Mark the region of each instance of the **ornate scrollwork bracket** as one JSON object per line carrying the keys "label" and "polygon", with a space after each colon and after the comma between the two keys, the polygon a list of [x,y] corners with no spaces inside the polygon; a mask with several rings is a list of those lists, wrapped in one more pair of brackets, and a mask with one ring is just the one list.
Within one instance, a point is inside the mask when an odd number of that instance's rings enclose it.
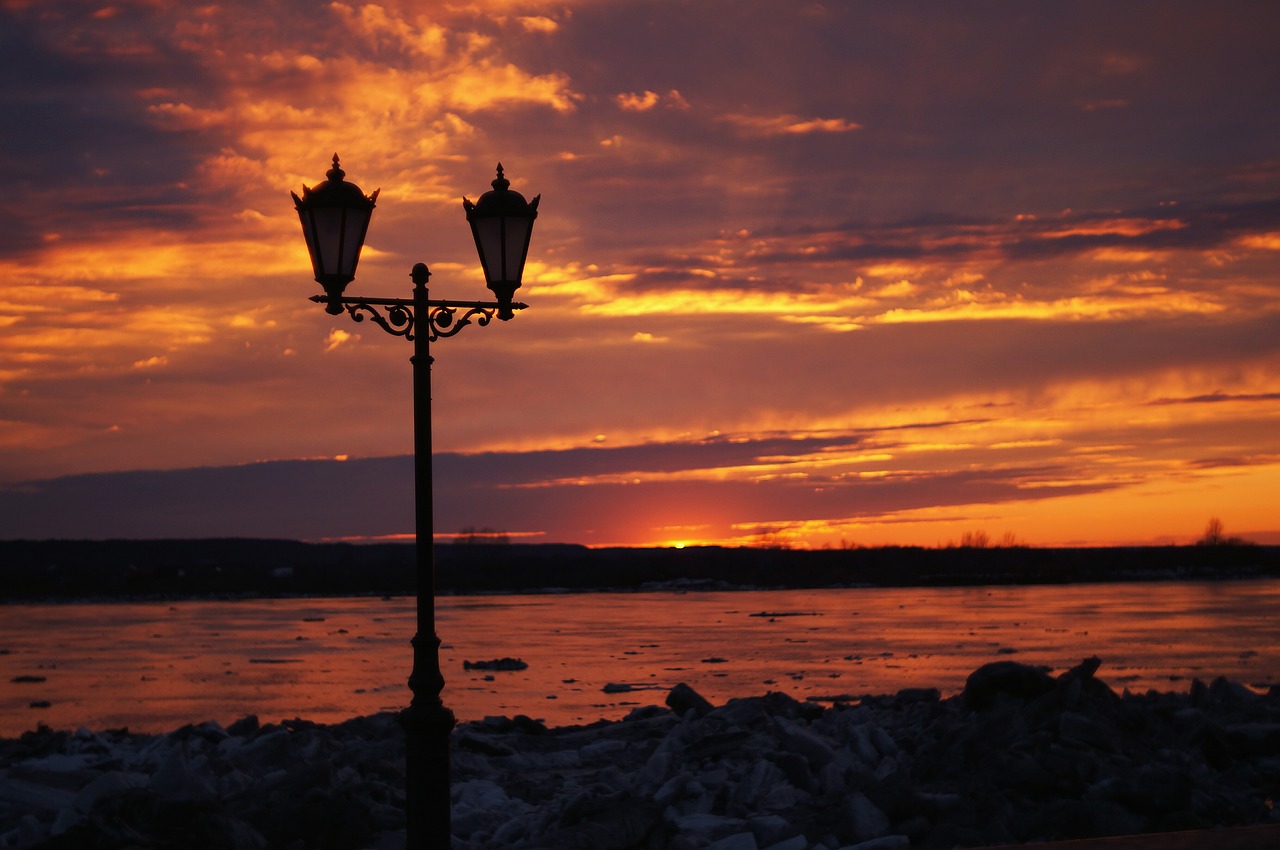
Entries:
{"label": "ornate scrollwork bracket", "polygon": [[[481,327],[488,326],[501,306],[497,302],[436,300],[426,300],[420,303],[426,308],[425,324],[428,343],[455,335],[472,322]],[[418,320],[414,310],[421,305],[413,299],[342,297],[338,300],[355,322],[362,322],[367,318],[388,333],[413,341]],[[318,303],[330,304],[333,300],[324,295],[316,295],[310,299]],[[527,305],[514,302],[510,307],[514,310],[526,309]],[[385,314],[379,308],[385,309]]]}

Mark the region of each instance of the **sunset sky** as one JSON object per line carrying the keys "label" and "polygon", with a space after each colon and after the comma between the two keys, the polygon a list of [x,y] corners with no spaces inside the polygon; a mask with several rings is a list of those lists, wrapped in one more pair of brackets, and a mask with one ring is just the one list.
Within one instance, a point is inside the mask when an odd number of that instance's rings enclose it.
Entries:
{"label": "sunset sky", "polygon": [[1230,535],[1280,544],[1280,4],[1264,0],[1015,3],[596,0],[365,3],[0,0],[0,162],[7,174],[0,234],[0,537],[393,537],[412,533],[410,344],[321,308],[290,192],[321,182],[336,151],[349,180],[380,195],[352,295],[408,296],[411,265],[428,263],[434,298],[487,298],[460,200],[486,192],[500,160],[516,191],[543,196],[516,320],[468,329],[433,346],[437,533],[491,527],[516,541],[624,545],[945,545],[972,531],[1041,546],[1192,542],[1216,516]]}

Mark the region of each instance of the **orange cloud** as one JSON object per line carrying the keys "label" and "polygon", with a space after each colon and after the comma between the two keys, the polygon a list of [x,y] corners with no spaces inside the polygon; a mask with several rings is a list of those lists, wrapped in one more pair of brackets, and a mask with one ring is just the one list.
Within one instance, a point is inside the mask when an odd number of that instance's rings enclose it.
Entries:
{"label": "orange cloud", "polygon": [[660,97],[657,93],[647,90],[641,93],[626,93],[617,95],[616,99],[621,109],[632,111],[648,111],[658,104]]}
{"label": "orange cloud", "polygon": [[794,115],[777,115],[773,116],[738,114],[725,116],[724,120],[752,134],[764,136],[797,135],[816,133],[842,133],[851,132],[861,129],[860,124],[839,118],[804,118]]}
{"label": "orange cloud", "polygon": [[623,111],[646,112],[660,105],[673,109],[687,110],[691,107],[678,90],[672,90],[664,95],[648,90],[637,93],[631,92],[615,95],[615,101]]}

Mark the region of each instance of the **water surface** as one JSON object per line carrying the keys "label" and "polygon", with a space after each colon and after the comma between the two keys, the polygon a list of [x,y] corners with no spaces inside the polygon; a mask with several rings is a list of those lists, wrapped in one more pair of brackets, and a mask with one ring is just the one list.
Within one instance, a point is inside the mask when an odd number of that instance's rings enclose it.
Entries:
{"label": "water surface", "polygon": [[[1192,679],[1226,676],[1261,689],[1280,681],[1280,580],[1203,583],[1134,583],[1072,586],[619,593],[445,597],[437,610],[446,703],[461,720],[522,713],[560,725],[620,718],[637,705],[662,703],[667,688],[684,681],[714,702],[778,690],[802,699],[884,694],[908,687],[938,687],[945,696],[960,691],[968,673],[989,660],[1010,659],[1063,671],[1093,653],[1105,660],[1099,675],[1117,689],[1185,691]],[[157,733],[211,718],[225,725],[249,713],[269,722],[298,717],[325,722],[406,706],[415,606],[411,598],[330,598],[0,606],[0,735],[14,736],[42,722],[55,728],[120,728]],[[464,670],[464,663],[505,657],[524,660],[527,671]]]}

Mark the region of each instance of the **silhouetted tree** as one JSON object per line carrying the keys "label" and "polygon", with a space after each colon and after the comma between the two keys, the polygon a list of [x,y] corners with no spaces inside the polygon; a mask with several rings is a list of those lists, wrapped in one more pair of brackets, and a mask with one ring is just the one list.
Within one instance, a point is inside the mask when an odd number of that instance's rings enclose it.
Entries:
{"label": "silhouetted tree", "polygon": [[1198,542],[1199,545],[1220,545],[1225,541],[1224,530],[1224,526],[1221,520],[1216,517],[1212,517],[1208,522],[1204,533]]}
{"label": "silhouetted tree", "polygon": [[996,545],[1001,548],[1027,548],[1028,544],[1024,541],[1020,540],[1012,531],[1006,531],[1002,536],[1000,540]]}
{"label": "silhouetted tree", "polygon": [[1248,541],[1238,537],[1229,537],[1225,535],[1223,522],[1218,517],[1212,517],[1208,522],[1204,533],[1201,538],[1196,541],[1196,546],[1235,546],[1248,545]]}

